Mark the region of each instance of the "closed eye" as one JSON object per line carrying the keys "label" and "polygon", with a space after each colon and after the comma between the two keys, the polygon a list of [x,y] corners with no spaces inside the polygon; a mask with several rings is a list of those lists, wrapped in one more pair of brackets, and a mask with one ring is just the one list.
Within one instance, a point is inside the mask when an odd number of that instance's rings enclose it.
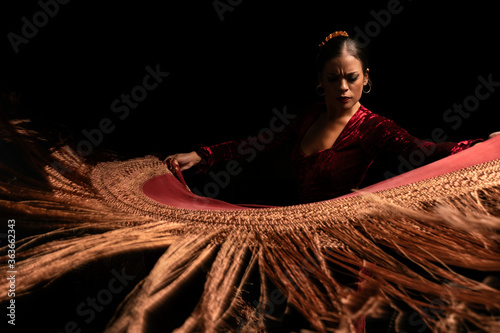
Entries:
{"label": "closed eye", "polygon": [[349,82],[353,82],[357,81],[358,77],[359,79],[359,74],[355,74],[353,75],[349,75],[347,78],[347,79]]}
{"label": "closed eye", "polygon": [[[346,76],[346,80],[352,83],[358,80],[358,79],[360,75],[358,74],[351,73]],[[336,82],[339,80],[340,76],[336,76],[338,75],[334,76],[331,76],[327,77],[327,80],[330,82]]]}

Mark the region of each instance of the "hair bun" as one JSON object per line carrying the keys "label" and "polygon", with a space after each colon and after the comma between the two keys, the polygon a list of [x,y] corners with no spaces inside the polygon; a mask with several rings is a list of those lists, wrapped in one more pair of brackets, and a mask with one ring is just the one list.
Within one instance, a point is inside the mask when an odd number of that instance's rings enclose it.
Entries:
{"label": "hair bun", "polygon": [[326,37],[324,41],[320,44],[319,45],[320,48],[324,46],[330,39],[340,36],[349,37],[348,33],[345,31],[335,31]]}

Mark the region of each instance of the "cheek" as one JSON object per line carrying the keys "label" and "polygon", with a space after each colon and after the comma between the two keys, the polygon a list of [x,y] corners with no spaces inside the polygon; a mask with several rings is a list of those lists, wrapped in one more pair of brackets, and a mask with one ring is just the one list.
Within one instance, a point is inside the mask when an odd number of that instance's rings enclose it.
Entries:
{"label": "cheek", "polygon": [[363,82],[364,81],[360,80],[357,82],[352,84],[350,88],[354,95],[355,94],[357,96],[361,96],[363,88]]}

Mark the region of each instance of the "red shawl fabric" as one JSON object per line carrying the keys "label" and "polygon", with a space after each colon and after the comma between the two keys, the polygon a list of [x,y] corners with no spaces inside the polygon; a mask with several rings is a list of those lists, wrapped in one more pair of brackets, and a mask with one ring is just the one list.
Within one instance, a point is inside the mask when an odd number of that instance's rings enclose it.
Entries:
{"label": "red shawl fabric", "polygon": [[[445,174],[454,172],[474,165],[483,163],[500,158],[500,150],[494,143],[500,140],[498,138],[487,141],[487,144],[482,143],[478,145],[472,150],[459,154],[455,154],[425,166],[413,170],[354,192],[333,199],[335,200],[368,193],[372,193],[406,185],[437,177]],[[245,209],[258,208],[258,206],[246,205],[237,205],[207,197],[201,197],[191,192],[187,186],[180,170],[171,162],[167,162],[172,173],[159,175],[148,180],[143,184],[142,189],[143,193],[152,199],[162,204],[181,208],[217,210]]]}

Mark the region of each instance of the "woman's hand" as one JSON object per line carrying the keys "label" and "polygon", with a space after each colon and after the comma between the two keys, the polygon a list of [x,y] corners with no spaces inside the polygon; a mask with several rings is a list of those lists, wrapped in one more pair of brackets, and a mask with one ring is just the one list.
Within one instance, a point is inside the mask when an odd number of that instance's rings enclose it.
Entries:
{"label": "woman's hand", "polygon": [[[498,132],[494,132],[489,135],[488,139],[490,139],[498,135],[500,135],[500,131]],[[475,146],[483,143],[484,142],[479,142],[473,145],[474,146]]]}
{"label": "woman's hand", "polygon": [[489,140],[490,139],[498,135],[500,135],[500,130],[499,132],[495,132],[490,134],[489,136]]}
{"label": "woman's hand", "polygon": [[194,151],[193,151],[189,153],[184,153],[176,154],[168,156],[165,160],[168,159],[173,159],[175,163],[179,166],[181,171],[184,171],[201,162],[202,158]]}

